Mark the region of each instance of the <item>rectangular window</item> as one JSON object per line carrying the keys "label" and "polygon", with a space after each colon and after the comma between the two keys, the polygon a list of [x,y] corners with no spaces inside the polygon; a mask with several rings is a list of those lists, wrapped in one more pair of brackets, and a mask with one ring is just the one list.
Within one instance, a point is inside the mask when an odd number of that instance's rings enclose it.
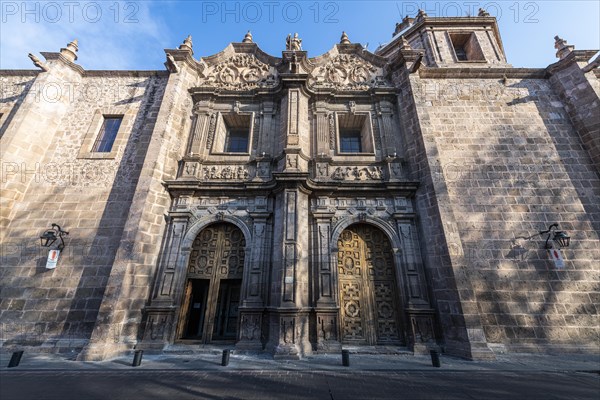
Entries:
{"label": "rectangular window", "polygon": [[118,131],[122,121],[122,117],[110,116],[104,116],[104,120],[99,133],[95,142],[92,148],[92,152],[103,152],[107,153],[111,152]]}
{"label": "rectangular window", "polygon": [[373,153],[373,139],[370,119],[366,113],[355,113],[353,114],[337,114],[339,153],[349,154],[352,153]]}
{"label": "rectangular window", "polygon": [[233,129],[229,129],[227,134],[225,152],[243,153],[248,153],[248,130]]}
{"label": "rectangular window", "polygon": [[485,61],[485,58],[477,40],[476,33],[472,32],[470,33],[450,33],[451,42],[458,62],[471,61]]}
{"label": "rectangular window", "polygon": [[362,152],[361,145],[361,135],[360,131],[354,130],[345,130],[341,129],[340,132],[340,152],[345,153],[358,153]]}
{"label": "rectangular window", "polygon": [[242,114],[238,113],[224,114],[218,113],[214,143],[212,148],[213,153],[217,154],[221,153],[248,154],[250,151],[250,146],[252,135],[252,128],[253,114]]}

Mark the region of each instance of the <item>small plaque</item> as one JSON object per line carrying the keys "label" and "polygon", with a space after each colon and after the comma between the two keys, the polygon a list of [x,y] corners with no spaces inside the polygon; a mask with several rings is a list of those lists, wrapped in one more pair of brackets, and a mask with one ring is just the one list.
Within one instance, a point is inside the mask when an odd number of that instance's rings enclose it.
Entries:
{"label": "small plaque", "polygon": [[560,249],[557,249],[553,248],[548,250],[549,255],[553,262],[556,269],[564,269],[565,266],[563,257],[562,256]]}
{"label": "small plaque", "polygon": [[56,268],[60,253],[60,250],[54,249],[55,250],[50,250],[48,256],[46,266],[47,269],[54,269]]}
{"label": "small plaque", "polygon": [[284,281],[286,285],[287,284],[293,284],[294,282],[294,278],[292,277],[285,277]]}

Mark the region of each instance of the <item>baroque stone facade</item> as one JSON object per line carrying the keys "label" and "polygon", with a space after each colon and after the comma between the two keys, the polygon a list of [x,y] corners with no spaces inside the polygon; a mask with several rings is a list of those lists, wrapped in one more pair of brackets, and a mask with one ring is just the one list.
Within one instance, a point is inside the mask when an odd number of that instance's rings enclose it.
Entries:
{"label": "baroque stone facade", "polygon": [[[494,351],[572,351],[598,349],[600,294],[600,155],[598,62],[587,63],[596,51],[579,51],[556,37],[558,63],[539,69],[514,68],[507,64],[495,19],[482,12],[477,18],[429,18],[423,12],[398,24],[392,40],[371,53],[342,34],[341,42],[321,56],[309,58],[298,35],[288,37],[280,58],[265,54],[249,35],[213,56],[194,58],[191,36],[177,49],[166,50],[166,71],[86,71],[76,64],[77,41],[56,53],[43,53],[45,63],[31,55],[37,71],[0,71],[3,88],[0,118],[2,153],[2,298],[0,318],[3,348],[30,346],[46,351],[77,351],[79,359],[103,359],[134,348],[161,351],[176,346],[229,343],[239,350],[271,352],[276,358],[295,358],[317,351],[338,351],[344,346],[404,346],[418,353],[439,346],[447,353],[474,359],[494,358]],[[55,221],[69,232],[57,269],[46,270],[47,249],[39,247],[38,236]],[[571,246],[562,249],[565,267],[557,269],[545,247],[545,236],[532,236],[555,222],[571,235]],[[97,151],[98,136],[108,117],[121,120],[108,151]]]}

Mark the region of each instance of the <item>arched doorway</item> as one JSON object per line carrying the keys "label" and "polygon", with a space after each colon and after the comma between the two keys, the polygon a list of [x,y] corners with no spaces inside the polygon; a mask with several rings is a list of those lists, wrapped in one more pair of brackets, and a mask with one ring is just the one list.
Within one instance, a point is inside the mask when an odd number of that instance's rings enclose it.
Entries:
{"label": "arched doorway", "polygon": [[337,262],[338,268],[341,329],[341,339],[343,343],[372,345],[381,344],[403,344],[403,331],[400,327],[400,298],[398,294],[392,248],[388,239],[384,233],[376,227],[364,224],[350,225],[341,234],[338,240],[338,253]]}
{"label": "arched doorway", "polygon": [[237,337],[238,325],[238,310],[242,281],[244,261],[245,238],[241,230],[231,223],[217,223],[204,228],[197,236],[192,246],[187,275],[185,295],[178,327],[178,335],[179,339],[198,341],[204,343],[224,341],[235,341]]}

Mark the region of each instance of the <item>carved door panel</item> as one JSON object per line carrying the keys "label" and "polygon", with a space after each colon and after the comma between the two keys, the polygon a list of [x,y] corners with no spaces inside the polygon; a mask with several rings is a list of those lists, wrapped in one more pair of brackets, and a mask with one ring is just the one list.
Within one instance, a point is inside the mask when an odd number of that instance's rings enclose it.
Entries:
{"label": "carved door panel", "polygon": [[220,282],[219,294],[216,308],[213,338],[215,340],[232,340],[236,338],[238,321],[238,309],[240,297],[241,281],[237,280],[224,280]]}
{"label": "carved door panel", "polygon": [[[238,308],[245,253],[245,239],[241,230],[231,224],[225,223],[210,225],[200,232],[192,247],[188,272],[188,280],[206,281],[206,289],[204,295],[206,299],[202,309],[201,327],[198,331],[198,339],[205,343],[215,340],[234,340],[237,335]],[[188,307],[188,311],[183,315],[190,320],[195,309]],[[180,338],[189,338],[189,333],[180,331]]]}
{"label": "carved door panel", "polygon": [[395,344],[400,342],[398,321],[396,285],[392,251],[389,241],[381,231],[376,228],[365,225],[355,225],[342,232],[338,242],[338,271],[340,294],[340,312],[343,342],[359,344]]}
{"label": "carved door panel", "polygon": [[188,323],[189,317],[189,312],[192,294],[192,281],[188,280],[186,283],[186,287],[184,296],[184,300],[181,308],[183,317],[179,319],[177,327],[177,332],[181,332],[181,335],[185,335],[185,330]]}

